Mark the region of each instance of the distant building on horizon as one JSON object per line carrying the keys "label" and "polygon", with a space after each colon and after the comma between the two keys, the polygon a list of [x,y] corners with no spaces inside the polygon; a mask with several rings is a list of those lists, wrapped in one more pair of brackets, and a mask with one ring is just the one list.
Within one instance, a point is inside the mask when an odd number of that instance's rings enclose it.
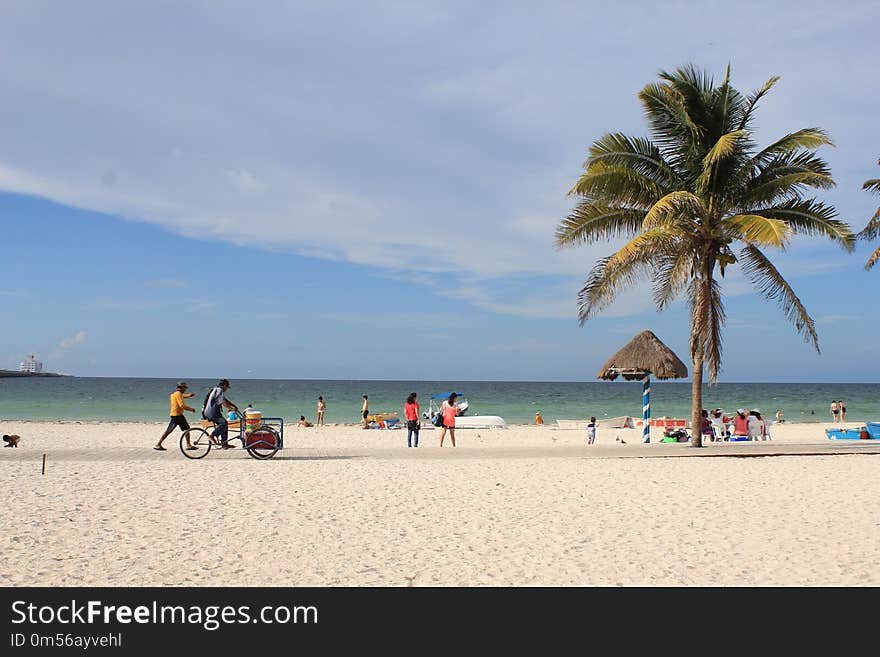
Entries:
{"label": "distant building on horizon", "polygon": [[37,360],[34,354],[29,354],[24,360],[20,362],[19,369],[20,372],[35,373],[43,373],[43,364],[41,361]]}

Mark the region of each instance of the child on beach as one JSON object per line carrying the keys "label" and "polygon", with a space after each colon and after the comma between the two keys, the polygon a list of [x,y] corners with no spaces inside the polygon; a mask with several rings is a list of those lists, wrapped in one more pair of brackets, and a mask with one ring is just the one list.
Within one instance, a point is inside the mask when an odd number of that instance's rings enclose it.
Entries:
{"label": "child on beach", "polygon": [[9,435],[4,434],[2,437],[2,440],[7,443],[4,447],[17,448],[20,441],[20,436],[15,434]]}
{"label": "child on beach", "polygon": [[598,424],[595,416],[591,416],[587,428],[588,445],[592,445],[595,442]]}

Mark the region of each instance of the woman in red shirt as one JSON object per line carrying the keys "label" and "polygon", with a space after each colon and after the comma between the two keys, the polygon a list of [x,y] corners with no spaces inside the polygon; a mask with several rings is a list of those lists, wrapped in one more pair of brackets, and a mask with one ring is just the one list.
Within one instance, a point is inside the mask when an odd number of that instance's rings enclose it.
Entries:
{"label": "woman in red shirt", "polygon": [[446,401],[442,403],[440,410],[442,417],[442,423],[440,437],[440,447],[442,447],[446,432],[448,429],[451,438],[452,446],[455,447],[455,417],[460,414],[460,410],[456,405],[457,393],[453,392]]}
{"label": "woman in red shirt", "polygon": [[[413,391],[407,398],[404,407],[404,411],[407,429],[407,447],[418,447],[420,424],[419,405],[416,400],[417,394]],[[414,443],[410,440],[414,436]]]}
{"label": "woman in red shirt", "polygon": [[748,416],[744,409],[737,409],[737,414],[733,419],[734,430],[733,431],[733,436],[738,437],[748,437],[749,434],[748,429]]}

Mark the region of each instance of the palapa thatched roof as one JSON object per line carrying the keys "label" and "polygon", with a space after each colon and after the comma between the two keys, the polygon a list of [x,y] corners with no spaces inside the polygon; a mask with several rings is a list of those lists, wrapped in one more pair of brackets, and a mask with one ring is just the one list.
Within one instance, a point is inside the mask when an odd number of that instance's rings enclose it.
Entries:
{"label": "palapa thatched roof", "polygon": [[598,379],[613,380],[621,375],[627,380],[642,379],[646,372],[659,379],[685,378],[689,374],[686,365],[677,357],[675,353],[659,340],[653,332],[646,330],[638,334],[603,365],[597,376]]}

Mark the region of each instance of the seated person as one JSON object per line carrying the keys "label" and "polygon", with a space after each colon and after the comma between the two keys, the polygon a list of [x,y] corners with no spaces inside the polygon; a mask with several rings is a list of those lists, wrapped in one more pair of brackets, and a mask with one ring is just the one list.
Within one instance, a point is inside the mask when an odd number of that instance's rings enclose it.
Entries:
{"label": "seated person", "polygon": [[687,442],[691,440],[685,429],[681,428],[667,427],[664,431],[664,436],[660,442],[665,443]]}
{"label": "seated person", "polygon": [[733,426],[732,437],[737,438],[748,438],[749,433],[748,428],[748,415],[744,409],[737,409],[737,414],[732,418]]}
{"label": "seated person", "polygon": [[715,431],[712,422],[709,418],[708,410],[703,409],[701,412],[701,435],[707,437],[711,441],[715,441]]}
{"label": "seated person", "polygon": [[312,427],[314,423],[307,421],[303,415],[301,415],[297,426],[308,427]]}

